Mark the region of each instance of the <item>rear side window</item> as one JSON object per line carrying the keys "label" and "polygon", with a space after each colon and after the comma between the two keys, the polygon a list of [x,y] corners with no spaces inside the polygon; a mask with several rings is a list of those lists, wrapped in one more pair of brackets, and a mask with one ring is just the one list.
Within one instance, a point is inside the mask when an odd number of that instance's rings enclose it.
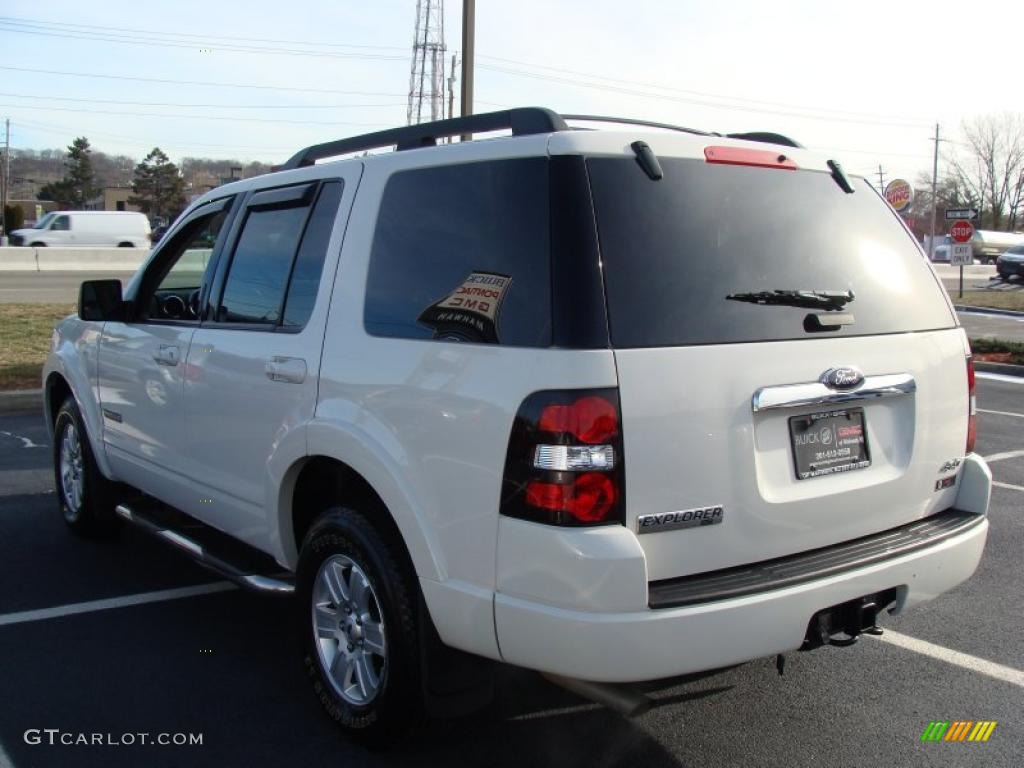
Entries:
{"label": "rear side window", "polygon": [[310,316],[319,286],[327,247],[342,191],[342,182],[323,183],[313,207],[314,190],[305,188],[270,190],[254,195],[235,246],[216,318],[217,322],[279,326],[294,329],[302,328]]}
{"label": "rear side window", "polygon": [[543,347],[551,344],[551,287],[547,158],[526,158],[465,164],[397,172],[386,184],[374,237],[368,275],[364,320],[366,331],[377,336]]}
{"label": "rear side window", "polygon": [[[650,180],[631,158],[590,158],[588,162],[604,270],[612,343],[619,348],[727,343],[896,333],[953,327],[955,320],[925,260],[896,217],[864,180],[854,179],[855,194],[844,193],[828,173],[707,164],[699,160],[660,158],[665,177],[659,181]],[[778,290],[852,292],[855,298],[842,308],[855,322],[824,331],[808,315],[828,315],[827,309],[756,303],[751,295]]]}

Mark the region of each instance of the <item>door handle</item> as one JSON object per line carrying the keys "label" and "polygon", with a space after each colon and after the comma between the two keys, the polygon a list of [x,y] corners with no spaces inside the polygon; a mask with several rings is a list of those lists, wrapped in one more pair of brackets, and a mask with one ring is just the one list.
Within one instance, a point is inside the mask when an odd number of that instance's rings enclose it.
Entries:
{"label": "door handle", "polygon": [[288,383],[302,383],[305,379],[307,372],[307,368],[305,360],[298,358],[275,356],[266,362],[265,369],[266,376],[273,381]]}
{"label": "door handle", "polygon": [[154,360],[159,364],[173,367],[179,364],[179,348],[174,345],[161,344],[158,349],[153,355]]}

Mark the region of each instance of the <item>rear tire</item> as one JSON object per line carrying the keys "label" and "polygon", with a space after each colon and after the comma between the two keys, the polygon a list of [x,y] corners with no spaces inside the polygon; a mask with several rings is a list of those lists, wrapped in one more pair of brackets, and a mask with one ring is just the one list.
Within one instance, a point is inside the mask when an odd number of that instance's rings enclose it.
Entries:
{"label": "rear tire", "polygon": [[56,493],[61,512],[68,527],[78,535],[95,536],[108,534],[116,529],[116,484],[104,477],[99,469],[92,451],[81,414],[74,398],[68,397],[59,409],[54,425],[53,459]]}
{"label": "rear tire", "polygon": [[340,506],[327,510],[307,533],[301,550],[297,572],[299,621],[305,653],[305,666],[315,694],[329,716],[359,742],[377,748],[395,743],[414,726],[423,714],[416,583],[397,546],[383,536],[360,512]]}

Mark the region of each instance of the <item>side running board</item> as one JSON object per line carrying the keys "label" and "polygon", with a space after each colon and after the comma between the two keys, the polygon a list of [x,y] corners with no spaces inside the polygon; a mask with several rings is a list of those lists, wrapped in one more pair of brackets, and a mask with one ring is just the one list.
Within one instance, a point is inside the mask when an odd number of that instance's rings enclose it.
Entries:
{"label": "side running board", "polygon": [[234,540],[222,533],[156,502],[145,502],[116,505],[116,512],[121,518],[185,553],[199,564],[250,590],[273,594],[292,594],[295,587],[290,574],[280,573],[280,567],[270,557]]}

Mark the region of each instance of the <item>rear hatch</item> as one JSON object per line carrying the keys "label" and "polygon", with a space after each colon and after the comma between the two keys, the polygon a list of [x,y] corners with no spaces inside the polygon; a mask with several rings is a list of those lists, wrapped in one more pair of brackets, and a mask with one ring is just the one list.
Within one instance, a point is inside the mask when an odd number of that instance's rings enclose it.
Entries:
{"label": "rear hatch", "polygon": [[[726,568],[805,551],[899,526],[953,505],[956,487],[936,491],[936,481],[952,472],[941,467],[964,455],[967,427],[965,338],[927,260],[893,212],[863,179],[834,176],[827,170],[712,163],[700,158],[659,157],[664,178],[652,180],[632,157],[590,157],[587,162],[599,234],[611,337],[618,369],[623,423],[628,527],[640,533],[651,581]],[[820,381],[835,368],[829,386]]]}

